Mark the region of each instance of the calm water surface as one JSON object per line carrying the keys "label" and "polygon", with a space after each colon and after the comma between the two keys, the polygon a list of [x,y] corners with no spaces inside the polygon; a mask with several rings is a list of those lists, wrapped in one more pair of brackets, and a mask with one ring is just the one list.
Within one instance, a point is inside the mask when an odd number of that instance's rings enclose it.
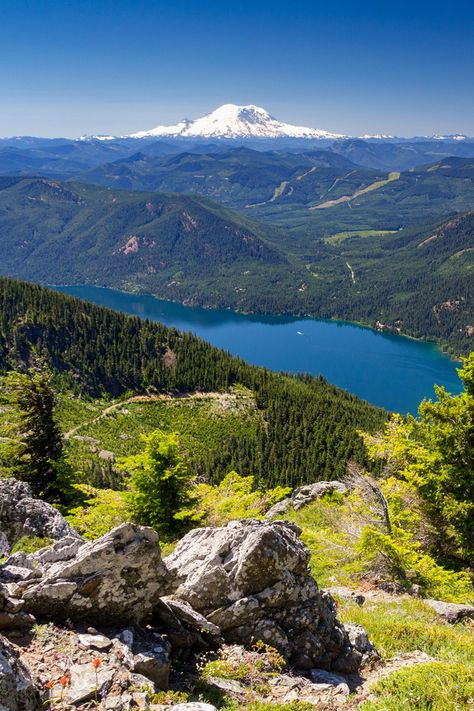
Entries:
{"label": "calm water surface", "polygon": [[460,393],[461,385],[456,370],[459,366],[432,344],[413,340],[395,335],[376,332],[368,328],[345,322],[273,316],[242,315],[228,310],[209,310],[185,306],[157,299],[151,296],[133,295],[113,290],[89,286],[57,287],[64,292],[116,310],[157,321],[194,333],[210,343],[242,357],[250,363],[284,371],[321,374],[329,381],[375,404],[401,413],[416,412],[419,402],[425,397],[434,397],[434,384],[444,385],[451,393]]}

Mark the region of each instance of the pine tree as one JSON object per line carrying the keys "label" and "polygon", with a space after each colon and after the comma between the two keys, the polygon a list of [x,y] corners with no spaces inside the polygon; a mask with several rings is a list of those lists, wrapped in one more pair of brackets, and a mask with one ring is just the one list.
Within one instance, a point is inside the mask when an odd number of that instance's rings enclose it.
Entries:
{"label": "pine tree", "polygon": [[193,519],[195,512],[191,507],[194,502],[189,471],[179,451],[179,441],[176,433],[167,434],[158,429],[150,434],[140,436],[145,445],[143,452],[121,459],[121,467],[131,475],[130,481],[131,487],[130,504],[133,518],[138,523],[150,526],[165,536],[176,533],[186,519]]}
{"label": "pine tree", "polygon": [[12,449],[12,472],[16,477],[29,483],[35,496],[52,501],[59,501],[62,497],[62,478],[67,468],[64,458],[62,435],[54,417],[55,397],[47,374],[40,372],[30,371],[26,373],[11,372],[3,379],[2,386],[3,396],[15,409],[16,418],[14,425],[16,432],[15,443]]}

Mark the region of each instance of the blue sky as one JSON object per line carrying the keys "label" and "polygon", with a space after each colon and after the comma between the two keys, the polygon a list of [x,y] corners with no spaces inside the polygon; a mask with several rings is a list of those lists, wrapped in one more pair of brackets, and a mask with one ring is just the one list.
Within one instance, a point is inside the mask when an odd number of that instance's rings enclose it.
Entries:
{"label": "blue sky", "polygon": [[348,134],[380,132],[402,135],[459,132],[474,135],[474,2],[404,2],[338,2],[262,0],[133,0],[0,0],[0,136],[11,135],[77,136],[84,133],[126,133],[201,115],[226,102],[262,105],[279,119]]}

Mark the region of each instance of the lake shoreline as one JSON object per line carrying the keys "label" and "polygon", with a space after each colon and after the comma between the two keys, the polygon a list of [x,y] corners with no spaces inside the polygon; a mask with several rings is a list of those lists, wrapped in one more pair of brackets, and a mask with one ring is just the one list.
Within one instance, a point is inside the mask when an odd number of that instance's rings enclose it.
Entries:
{"label": "lake shoreline", "polygon": [[84,283],[56,284],[45,283],[44,286],[59,290],[63,288],[92,287],[121,293],[125,295],[148,297],[185,307],[190,309],[197,308],[212,312],[227,311],[244,316],[279,317],[300,320],[307,320],[357,326],[368,329],[375,333],[393,335],[420,343],[431,344],[452,361],[456,363],[462,364],[461,356],[454,355],[447,350],[447,345],[434,338],[420,337],[388,328],[378,328],[370,323],[339,318],[323,317],[318,317],[307,313],[301,314],[276,311],[271,312],[245,311],[228,306],[211,306],[198,303],[192,304],[139,290],[135,291],[105,285]]}
{"label": "lake shoreline", "polygon": [[342,320],[270,314],[244,314],[231,309],[213,309],[188,305],[146,294],[110,288],[76,284],[51,286],[60,292],[136,317],[158,322],[184,332],[191,332],[201,339],[254,365],[294,374],[305,373],[318,376],[360,398],[392,412],[416,414],[421,401],[426,398],[435,399],[434,383],[441,385],[455,395],[461,390],[455,362],[440,350],[437,344],[375,329],[367,325]]}

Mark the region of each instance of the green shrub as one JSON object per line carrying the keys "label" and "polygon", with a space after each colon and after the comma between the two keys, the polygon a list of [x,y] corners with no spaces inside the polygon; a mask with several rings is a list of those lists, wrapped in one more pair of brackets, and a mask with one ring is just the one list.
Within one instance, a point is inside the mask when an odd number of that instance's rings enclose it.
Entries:
{"label": "green shrub", "polygon": [[460,711],[474,705],[474,675],[473,668],[462,664],[452,664],[440,662],[431,662],[403,668],[380,680],[370,691],[376,696],[375,700],[362,704],[360,708],[364,711],[397,711],[417,709],[417,711]]}
{"label": "green shrub", "polygon": [[50,545],[53,543],[53,539],[46,537],[33,537],[25,535],[20,538],[12,547],[10,553],[11,554],[21,551],[27,554],[30,554]]}
{"label": "green shrub", "polygon": [[208,662],[201,671],[201,678],[204,680],[208,680],[213,677],[235,680],[244,682],[250,679],[255,670],[249,663],[234,660],[220,659],[219,659]]}
{"label": "green shrub", "polygon": [[415,486],[423,501],[425,509],[431,519],[436,537],[437,556],[451,558],[455,564],[460,559],[470,562],[474,554],[474,479],[472,475],[474,467],[474,351],[463,362],[463,368],[457,371],[464,384],[464,390],[460,395],[452,396],[442,388],[436,387],[437,401],[424,400],[420,405],[418,418],[408,415],[405,419],[396,414],[386,426],[383,435],[375,437],[368,435],[364,437],[370,458],[383,460],[396,476]]}
{"label": "green shrub", "polygon": [[363,530],[356,549],[361,553],[368,566],[378,558],[382,559],[384,566],[392,579],[397,581],[409,589],[415,584],[419,585],[426,596],[437,598],[451,602],[466,602],[473,597],[473,590],[470,577],[467,573],[450,571],[437,564],[431,556],[423,552],[420,543],[414,539],[412,534],[397,527],[393,527],[391,535],[385,534],[373,527],[367,526]]}
{"label": "green shrub", "polygon": [[242,477],[233,470],[216,486],[203,483],[197,485],[195,491],[197,502],[196,506],[199,518],[203,524],[211,526],[220,526],[233,519],[257,518],[262,517],[267,510],[275,503],[289,494],[292,489],[279,486],[266,491],[253,490],[254,476]]}
{"label": "green shrub", "polygon": [[125,492],[108,489],[99,489],[83,484],[76,484],[75,489],[83,495],[88,496],[84,505],[71,509],[66,518],[82,536],[88,540],[94,540],[103,535],[115,527],[131,519],[131,514]]}
{"label": "green shrub", "polygon": [[370,519],[370,511],[357,491],[349,496],[344,497],[336,493],[328,495],[297,511],[291,509],[285,514],[285,518],[292,520],[302,529],[301,538],[311,551],[310,569],[313,576],[321,586],[330,585],[336,582],[340,584],[350,584],[362,577],[363,569],[363,562],[356,549],[360,532]]}
{"label": "green shrub", "polygon": [[170,705],[186,703],[189,701],[189,694],[185,692],[168,690],[169,691],[161,691],[151,695],[151,703],[159,705]]}

